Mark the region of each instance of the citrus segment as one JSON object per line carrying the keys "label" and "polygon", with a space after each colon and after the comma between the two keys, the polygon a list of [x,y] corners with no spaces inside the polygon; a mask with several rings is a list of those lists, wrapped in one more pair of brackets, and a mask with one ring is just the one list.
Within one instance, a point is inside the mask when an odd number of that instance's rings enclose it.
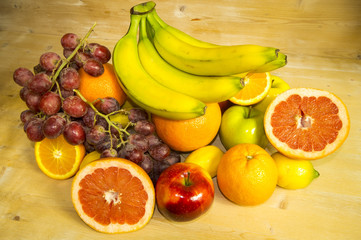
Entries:
{"label": "citrus segment", "polygon": [[155,196],[154,187],[147,173],[140,167],[134,163],[125,159],[117,158],[105,158],[90,163],[80,170],[74,178],[72,186],[72,198],[73,204],[77,212],[83,221],[91,227],[98,231],[109,233],[128,232],[137,230],[145,226],[149,221],[153,214],[155,203]]}
{"label": "citrus segment", "polygon": [[34,152],[35,150],[35,157],[38,165],[42,172],[48,176],[55,179],[66,179],[72,177],[77,171],[85,154],[85,147],[82,145],[72,145],[67,142],[61,134],[60,136],[54,139],[45,138],[44,140],[35,143]]}
{"label": "citrus segment", "polygon": [[219,164],[217,172],[217,180],[219,188],[226,198],[239,205],[257,205],[263,203],[272,195],[276,187],[278,175],[276,164],[270,155],[261,147],[255,144],[242,143],[230,148],[223,156]]}
{"label": "citrus segment", "polygon": [[230,101],[236,104],[241,105],[250,105],[255,104],[259,102],[265,98],[271,87],[272,82],[271,80],[271,76],[269,72],[264,72],[266,73],[248,73],[244,78],[243,76],[244,87],[239,93],[230,99]]}
{"label": "citrus segment", "polygon": [[350,122],[348,112],[343,102],[333,94],[327,91],[308,88],[293,88],[277,96],[267,109],[264,120],[266,134],[272,144],[278,151],[291,158],[317,159],[329,155],[340,147],[347,137],[350,127]]}
{"label": "citrus segment", "polygon": [[208,104],[204,115],[200,116],[196,118],[184,120],[173,120],[164,118],[156,115],[152,115],[152,120],[155,125],[157,135],[173,150],[185,152],[192,151],[199,148],[207,145],[214,139],[218,132],[221,122],[221,111],[217,102]]}
{"label": "citrus segment", "polygon": [[88,74],[82,68],[79,70],[80,80],[81,78],[79,89],[80,93],[90,102],[93,102],[99,98],[112,97],[118,101],[120,105],[123,105],[126,100],[126,95],[120,86],[116,77],[113,67],[113,65],[109,63],[103,64],[104,68],[104,73],[98,77],[94,77]]}

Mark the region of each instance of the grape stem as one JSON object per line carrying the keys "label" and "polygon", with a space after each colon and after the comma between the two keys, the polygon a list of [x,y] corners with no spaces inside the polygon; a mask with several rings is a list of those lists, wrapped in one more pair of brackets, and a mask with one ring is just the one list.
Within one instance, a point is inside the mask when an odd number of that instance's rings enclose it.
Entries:
{"label": "grape stem", "polygon": [[106,120],[108,124],[108,129],[107,131],[110,136],[111,149],[113,146],[112,147],[113,144],[111,131],[111,127],[114,127],[119,133],[121,137],[120,136],[120,141],[121,141],[118,147],[127,143],[123,138],[122,139],[123,134],[131,135],[127,132],[127,128],[133,123],[129,122],[124,128],[120,128],[109,119],[110,116],[116,113],[121,112],[126,112],[126,111],[122,109],[108,114],[107,115],[103,114],[96,109],[96,107],[90,102],[76,89],[72,90],[86,103],[94,110],[95,114],[94,119],[95,119],[97,115],[98,115]]}
{"label": "grape stem", "polygon": [[[94,23],[92,27],[89,30],[86,35],[82,38],[80,42],[71,54],[63,61],[61,61],[61,64],[55,73],[52,77],[53,84],[52,84],[51,88],[56,84],[56,80],[59,75],[61,71],[70,61],[76,54],[78,51],[84,44],[87,40],[90,35],[93,31],[96,25],[96,23]],[[59,86],[57,83],[57,87],[60,95],[61,95]]]}

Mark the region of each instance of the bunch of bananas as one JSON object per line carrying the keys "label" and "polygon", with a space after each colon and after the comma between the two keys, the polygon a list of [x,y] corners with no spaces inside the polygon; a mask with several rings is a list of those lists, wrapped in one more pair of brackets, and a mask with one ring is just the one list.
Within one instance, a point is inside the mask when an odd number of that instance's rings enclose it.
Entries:
{"label": "bunch of bananas", "polygon": [[225,46],[217,45],[198,40],[175,28],[168,25],[157,15],[154,2],[150,1],[134,6],[131,10],[131,18],[129,30],[116,44],[113,53],[113,65],[120,84],[127,95],[133,102],[151,113],[170,119],[189,119],[203,115],[206,110],[206,103],[224,101],[237,94],[244,86],[243,79],[236,74],[247,72],[268,72],[286,65],[286,56],[276,48],[253,45],[243,45]]}

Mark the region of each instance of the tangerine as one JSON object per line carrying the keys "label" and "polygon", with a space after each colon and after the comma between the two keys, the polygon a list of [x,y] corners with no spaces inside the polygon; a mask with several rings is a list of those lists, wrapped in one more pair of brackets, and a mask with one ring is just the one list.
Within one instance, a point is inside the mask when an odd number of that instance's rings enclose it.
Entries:
{"label": "tangerine", "polygon": [[184,152],[192,151],[199,148],[207,145],[214,139],[218,132],[221,122],[221,111],[218,103],[208,103],[207,107],[204,115],[192,119],[182,120],[177,120],[167,119],[156,115],[152,115],[152,120],[155,125],[156,132],[160,139],[164,142],[171,148],[174,150]]}
{"label": "tangerine", "polygon": [[126,95],[119,84],[113,68],[113,64],[108,63],[103,64],[104,68],[104,73],[98,77],[94,77],[85,72],[82,67],[79,71],[81,81],[80,82],[79,91],[89,102],[93,102],[100,98],[111,97],[115,98],[122,106],[126,100],[127,96]]}
{"label": "tangerine", "polygon": [[255,144],[241,143],[229,149],[222,157],[217,170],[217,180],[220,191],[231,201],[239,205],[257,205],[262,203],[271,197],[276,187],[278,178],[278,171],[275,162],[269,153],[259,146]]}

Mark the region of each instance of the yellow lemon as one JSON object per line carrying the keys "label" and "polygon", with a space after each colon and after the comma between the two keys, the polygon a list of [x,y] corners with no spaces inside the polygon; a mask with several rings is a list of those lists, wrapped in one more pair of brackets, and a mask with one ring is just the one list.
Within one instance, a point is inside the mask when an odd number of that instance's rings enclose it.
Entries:
{"label": "yellow lemon", "polygon": [[206,170],[211,176],[212,178],[216,176],[217,174],[217,169],[220,161],[224,153],[217,147],[213,145],[209,145],[200,148],[194,151],[190,154],[188,156],[185,160],[185,162],[189,162],[194,163],[200,166]]}
{"label": "yellow lemon", "polygon": [[277,185],[283,188],[290,189],[298,189],[307,187],[313,180],[319,176],[319,172],[315,170],[312,164],[309,160],[299,160],[289,158],[285,156],[280,153],[276,152],[276,153],[272,154],[273,159],[274,159],[278,169],[278,181]]}
{"label": "yellow lemon", "polygon": [[88,153],[84,158],[80,165],[79,169],[82,169],[85,165],[89,164],[89,163],[94,161],[100,159],[101,154],[99,152],[95,151]]}

